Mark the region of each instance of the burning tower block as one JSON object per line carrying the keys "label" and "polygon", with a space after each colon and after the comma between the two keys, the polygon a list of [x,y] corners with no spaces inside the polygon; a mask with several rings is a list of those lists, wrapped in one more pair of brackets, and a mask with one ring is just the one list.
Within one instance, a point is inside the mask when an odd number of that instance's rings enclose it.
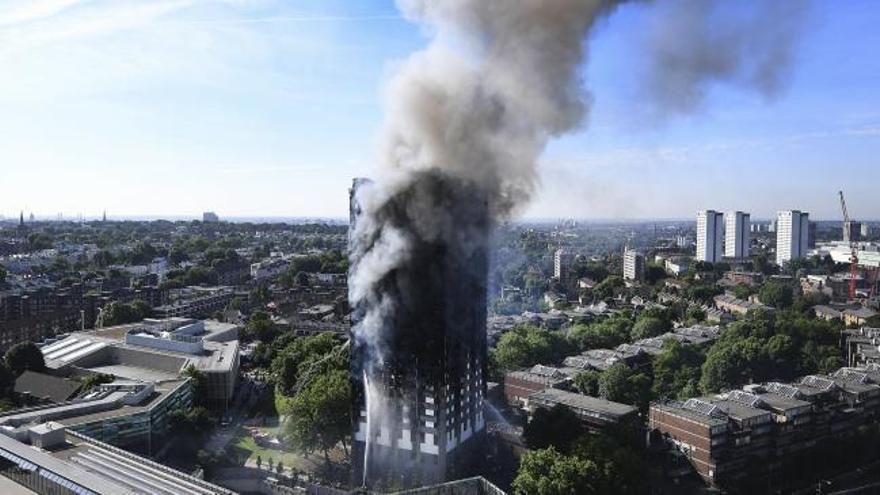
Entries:
{"label": "burning tower block", "polygon": [[351,197],[351,235],[353,328],[352,332],[353,436],[353,482],[373,489],[411,487],[471,476],[484,458],[482,448],[485,429],[483,403],[485,395],[487,247],[491,222],[485,193],[475,185],[435,172],[419,173],[394,193],[366,208],[361,199],[377,186],[360,179],[355,181]]}

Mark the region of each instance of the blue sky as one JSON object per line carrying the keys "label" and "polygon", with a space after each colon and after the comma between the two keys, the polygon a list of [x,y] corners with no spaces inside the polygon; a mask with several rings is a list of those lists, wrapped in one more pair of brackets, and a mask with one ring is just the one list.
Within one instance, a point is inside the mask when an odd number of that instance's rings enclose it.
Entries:
{"label": "blue sky", "polygon": [[[382,115],[382,87],[398,63],[427,42],[421,29],[402,20],[391,0],[156,0],[135,2],[122,0],[0,0],[0,214],[13,217],[21,208],[42,215],[98,215],[105,207],[111,215],[197,215],[207,209],[229,216],[346,216],[349,179],[373,173]],[[773,101],[725,84],[710,88],[704,108],[694,114],[659,122],[651,116],[639,90],[638,65],[643,54],[637,41],[653,9],[640,5],[620,9],[594,33],[582,78],[595,99],[591,116],[580,131],[551,144],[541,161],[542,190],[523,214],[530,217],[629,218],[690,218],[700,208],[741,209],[765,219],[780,209],[800,208],[823,220],[839,218],[836,190],[844,188],[853,216],[880,220],[880,61],[875,52],[880,43],[880,9],[874,1],[814,2],[787,89]]]}

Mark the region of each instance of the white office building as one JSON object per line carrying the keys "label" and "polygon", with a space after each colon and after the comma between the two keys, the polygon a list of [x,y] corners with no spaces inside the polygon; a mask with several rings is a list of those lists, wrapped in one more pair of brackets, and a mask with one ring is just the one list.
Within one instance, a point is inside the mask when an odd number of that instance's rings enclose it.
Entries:
{"label": "white office building", "polygon": [[777,235],[776,258],[777,264],[781,266],[790,261],[800,259],[806,256],[809,249],[809,235],[810,225],[808,213],[797,210],[788,210],[786,211],[779,211],[777,219]]}
{"label": "white office building", "polygon": [[624,253],[623,264],[623,276],[625,280],[641,280],[644,278],[645,264],[645,258],[643,254],[635,250],[630,249],[626,249]]}
{"label": "white office building", "polygon": [[750,235],[750,214],[739,211],[732,211],[725,214],[725,257],[736,259],[746,259],[749,257]]}
{"label": "white office building", "polygon": [[723,218],[723,214],[712,210],[703,210],[698,213],[697,220],[697,237],[696,260],[713,263],[721,261],[723,254],[724,231]]}

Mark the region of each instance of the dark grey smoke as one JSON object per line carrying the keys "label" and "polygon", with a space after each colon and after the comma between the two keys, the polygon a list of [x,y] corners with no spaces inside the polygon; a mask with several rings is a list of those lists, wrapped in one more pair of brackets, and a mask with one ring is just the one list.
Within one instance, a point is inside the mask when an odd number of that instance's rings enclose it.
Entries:
{"label": "dark grey smoke", "polygon": [[757,0],[735,1],[709,0],[666,0],[653,5],[644,47],[647,66],[641,82],[648,102],[663,115],[689,113],[702,109],[707,94],[713,85],[723,83],[756,91],[768,99],[776,98],[785,88],[793,71],[797,48],[806,24],[810,0]]}

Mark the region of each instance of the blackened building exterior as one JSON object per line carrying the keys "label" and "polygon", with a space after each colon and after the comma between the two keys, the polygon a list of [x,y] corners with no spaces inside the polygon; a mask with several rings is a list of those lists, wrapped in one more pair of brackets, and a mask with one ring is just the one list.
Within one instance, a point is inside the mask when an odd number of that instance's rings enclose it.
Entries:
{"label": "blackened building exterior", "polygon": [[[369,254],[384,228],[405,232],[408,247],[402,258],[369,287],[374,298],[353,300],[352,370],[354,427],[353,474],[355,483],[373,488],[418,486],[462,478],[473,474],[481,459],[484,430],[483,402],[485,397],[487,244],[490,224],[485,196],[473,187],[434,173],[426,173],[395,194],[364,218],[358,199],[358,191],[371,183],[357,179],[351,192],[351,234],[353,270],[350,280],[356,277],[360,261]],[[378,300],[390,302],[386,309],[377,309]]]}

